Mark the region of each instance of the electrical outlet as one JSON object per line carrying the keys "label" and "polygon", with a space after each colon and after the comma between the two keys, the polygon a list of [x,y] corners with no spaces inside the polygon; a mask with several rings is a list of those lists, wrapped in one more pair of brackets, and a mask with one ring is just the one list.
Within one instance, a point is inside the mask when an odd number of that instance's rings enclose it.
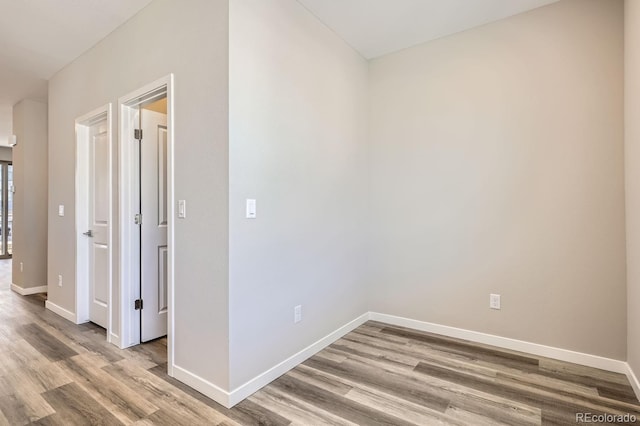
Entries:
{"label": "electrical outlet", "polygon": [[490,294],[490,308],[493,309],[500,310],[501,308],[501,296],[498,294]]}
{"label": "electrical outlet", "polygon": [[63,283],[63,279],[62,275],[58,275],[58,286],[61,287],[62,287]]}
{"label": "electrical outlet", "polygon": [[19,262],[20,272],[23,272],[24,268],[23,262],[20,262],[20,264]]}
{"label": "electrical outlet", "polygon": [[299,323],[302,319],[302,306],[300,305],[298,305],[294,307],[294,323]]}

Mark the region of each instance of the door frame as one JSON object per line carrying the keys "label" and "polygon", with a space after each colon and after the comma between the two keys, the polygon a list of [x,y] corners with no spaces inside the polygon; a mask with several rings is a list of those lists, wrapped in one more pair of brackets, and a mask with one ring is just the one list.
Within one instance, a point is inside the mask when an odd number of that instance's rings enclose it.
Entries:
{"label": "door frame", "polygon": [[114,307],[112,298],[113,286],[113,151],[112,124],[112,104],[109,103],[75,119],[76,157],[75,184],[75,215],[76,267],[75,273],[76,289],[76,324],[84,323],[89,321],[89,309],[90,304],[89,295],[89,247],[87,243],[87,238],[83,234],[89,227],[89,168],[89,147],[90,129],[92,125],[107,118],[108,168],[108,253],[108,302],[107,341],[117,344],[118,336],[113,334],[112,325],[113,311]]}
{"label": "door frame", "polygon": [[134,218],[139,211],[138,164],[137,141],[134,137],[134,130],[139,127],[139,108],[140,104],[167,97],[167,219],[168,270],[167,285],[168,311],[167,338],[168,375],[173,375],[174,343],[174,226],[175,219],[174,196],[174,78],[172,73],[121,97],[118,102],[119,118],[119,217],[120,233],[119,244],[120,266],[120,304],[121,348],[140,344],[140,316],[134,307],[135,301],[140,298],[140,227],[134,223]]}

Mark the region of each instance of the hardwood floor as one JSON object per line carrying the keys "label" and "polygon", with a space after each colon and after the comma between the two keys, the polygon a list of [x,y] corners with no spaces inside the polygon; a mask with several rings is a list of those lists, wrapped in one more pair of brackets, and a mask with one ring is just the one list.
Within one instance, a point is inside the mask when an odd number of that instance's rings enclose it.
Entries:
{"label": "hardwood floor", "polygon": [[640,416],[640,406],[625,376],[608,372],[374,322],[368,322],[233,408],[227,409],[166,375],[166,341],[162,339],[122,351],[106,343],[104,330],[92,324],[74,325],[44,309],[44,295],[23,297],[9,291],[10,261],[0,261],[0,425],[130,425],[322,425],[428,425],[433,424],[472,425],[505,424],[511,425],[576,424],[576,413],[623,415],[627,413]]}

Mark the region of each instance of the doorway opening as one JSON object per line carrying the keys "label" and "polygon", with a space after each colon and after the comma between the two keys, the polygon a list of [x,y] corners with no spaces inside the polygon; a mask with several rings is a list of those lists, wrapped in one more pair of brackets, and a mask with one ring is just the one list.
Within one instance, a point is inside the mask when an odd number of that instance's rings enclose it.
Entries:
{"label": "doorway opening", "polygon": [[[90,321],[107,330],[107,340],[113,343],[112,326],[112,266],[113,248],[112,225],[113,221],[112,168],[112,108],[109,104],[76,119],[76,323],[82,323]],[[59,206],[58,215],[64,216],[64,206]]]}
{"label": "doorway opening", "polygon": [[13,167],[12,162],[4,161],[0,161],[0,259],[7,259],[12,257],[12,234],[13,216],[12,212],[13,208]]}
{"label": "doorway opening", "polygon": [[167,353],[169,374],[172,374],[173,346],[173,219],[173,111],[172,76],[169,75],[120,99],[120,140],[119,155],[120,167],[119,182],[120,204],[119,210],[120,226],[120,302],[121,347],[129,347],[167,335]]}
{"label": "doorway opening", "polygon": [[167,262],[168,258],[167,245],[167,100],[166,95],[162,98],[139,105],[140,127],[138,138],[140,197],[140,305],[140,340],[144,343],[167,335]]}

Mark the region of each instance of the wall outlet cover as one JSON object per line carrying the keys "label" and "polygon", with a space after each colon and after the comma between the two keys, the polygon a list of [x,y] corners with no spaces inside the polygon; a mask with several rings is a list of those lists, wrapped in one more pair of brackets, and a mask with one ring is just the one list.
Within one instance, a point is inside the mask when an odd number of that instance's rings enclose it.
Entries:
{"label": "wall outlet cover", "polygon": [[501,309],[501,296],[498,294],[490,294],[490,308],[498,310]]}

